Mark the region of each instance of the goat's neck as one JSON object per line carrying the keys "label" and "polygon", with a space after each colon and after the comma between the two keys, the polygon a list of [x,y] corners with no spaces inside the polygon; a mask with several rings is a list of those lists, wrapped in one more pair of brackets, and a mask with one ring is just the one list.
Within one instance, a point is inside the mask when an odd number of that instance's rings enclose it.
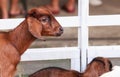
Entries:
{"label": "goat's neck", "polygon": [[98,71],[95,70],[94,67],[90,66],[92,67],[88,67],[85,71],[83,75],[83,77],[98,77],[98,73],[97,75]]}
{"label": "goat's neck", "polygon": [[28,25],[26,20],[24,20],[20,25],[13,30],[9,32],[9,36],[11,43],[15,46],[18,51],[19,51],[20,55],[22,55],[29,46],[36,38],[32,36],[30,32],[28,30]]}

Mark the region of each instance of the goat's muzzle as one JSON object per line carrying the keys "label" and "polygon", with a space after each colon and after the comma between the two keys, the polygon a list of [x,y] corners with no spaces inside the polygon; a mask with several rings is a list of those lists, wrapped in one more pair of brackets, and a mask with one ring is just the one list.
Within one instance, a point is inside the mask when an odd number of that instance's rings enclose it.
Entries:
{"label": "goat's muzzle", "polygon": [[56,36],[61,36],[62,33],[63,35],[63,31],[64,31],[62,27],[61,28],[60,26],[59,31],[60,32],[56,33]]}

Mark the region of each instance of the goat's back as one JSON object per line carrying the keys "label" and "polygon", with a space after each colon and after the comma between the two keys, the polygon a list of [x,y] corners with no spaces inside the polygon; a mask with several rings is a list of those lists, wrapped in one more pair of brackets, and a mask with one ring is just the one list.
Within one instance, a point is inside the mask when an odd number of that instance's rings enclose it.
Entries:
{"label": "goat's back", "polygon": [[29,77],[80,77],[80,73],[76,71],[63,69],[64,68],[54,67],[47,67],[49,68],[45,68],[38,71],[30,75]]}

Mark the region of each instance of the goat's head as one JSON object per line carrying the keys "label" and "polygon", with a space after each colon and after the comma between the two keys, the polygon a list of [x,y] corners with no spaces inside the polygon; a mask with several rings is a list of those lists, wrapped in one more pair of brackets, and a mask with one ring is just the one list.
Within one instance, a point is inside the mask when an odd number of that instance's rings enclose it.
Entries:
{"label": "goat's head", "polygon": [[26,16],[27,20],[28,26],[30,32],[31,32],[33,36],[37,38],[41,38],[41,36],[60,36],[63,32],[63,28],[61,26],[54,17],[52,13],[46,8],[45,7],[41,7],[39,8],[34,8],[29,11],[27,17]]}
{"label": "goat's head", "polygon": [[[102,57],[97,57],[93,59],[88,65],[86,71],[89,71],[91,75],[97,77],[98,77],[104,73],[105,73],[112,70],[112,64],[110,60],[106,58]],[[90,77],[91,77],[91,76],[87,76]],[[88,74],[88,73],[87,72],[87,74]]]}
{"label": "goat's head", "polygon": [[112,69],[112,65],[111,61],[107,58],[101,57],[97,57],[93,59],[93,62],[97,62],[100,63],[101,62],[104,66],[105,73],[106,72],[113,70]]}

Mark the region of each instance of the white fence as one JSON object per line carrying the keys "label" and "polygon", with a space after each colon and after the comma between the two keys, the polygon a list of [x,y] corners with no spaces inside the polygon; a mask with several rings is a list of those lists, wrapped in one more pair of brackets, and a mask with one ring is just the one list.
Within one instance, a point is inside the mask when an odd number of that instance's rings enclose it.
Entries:
{"label": "white fence", "polygon": [[109,26],[114,25],[119,26],[120,24],[119,18],[120,20],[120,15],[99,15],[89,16],[89,1],[87,0],[79,0],[79,7],[80,7],[82,8],[79,8],[79,12],[80,10],[79,15],[80,13],[79,18],[81,18],[80,22],[81,26],[81,40],[80,38],[81,42],[80,44],[81,50],[81,70],[83,71],[85,68],[87,63],[89,63],[93,58],[97,56],[101,56],[110,58],[114,58],[118,57],[116,58],[120,57],[120,47],[119,45],[115,46],[88,46],[88,27],[91,26]]}
{"label": "white fence", "polygon": [[[56,17],[56,18],[60,23],[63,27],[78,27],[78,46],[76,47],[67,47],[49,48],[38,48],[28,49],[22,57],[21,61],[28,61],[43,60],[47,60],[64,59],[71,59],[71,69],[74,69],[80,71],[80,66],[82,71],[85,69],[87,63],[93,58],[97,56],[112,57],[112,58],[116,57],[120,57],[120,46],[88,46],[88,26],[100,26],[104,25],[105,26],[116,25],[120,25],[120,20],[119,22],[120,15],[105,15],[93,16],[89,16],[89,12],[88,14],[89,8],[89,1],[87,0],[78,0],[78,8],[79,6],[78,16],[62,17]],[[24,20],[23,18],[19,19],[1,19],[0,22],[0,29],[12,29],[16,27],[20,22]]]}

